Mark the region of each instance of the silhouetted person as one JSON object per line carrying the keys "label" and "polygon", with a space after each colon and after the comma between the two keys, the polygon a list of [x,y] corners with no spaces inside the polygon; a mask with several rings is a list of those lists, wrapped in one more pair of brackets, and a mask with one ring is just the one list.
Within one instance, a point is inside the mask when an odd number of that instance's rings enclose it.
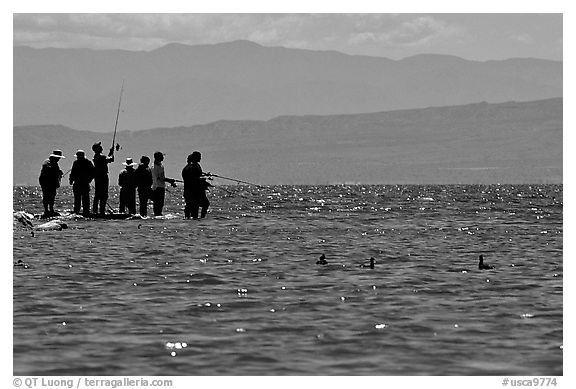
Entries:
{"label": "silhouetted person", "polygon": [[318,265],[324,265],[328,264],[328,261],[327,263],[326,258],[324,254],[322,254],[319,258],[316,263]]}
{"label": "silhouetted person", "polygon": [[129,214],[136,215],[136,180],[134,167],[138,164],[133,162],[132,158],[127,158],[125,162],[121,163],[126,167],[119,175],[118,183],[120,187],[120,199],[119,212],[123,214],[126,208],[127,208]]}
{"label": "silhouetted person", "polygon": [[375,265],[375,260],[372,256],[370,259],[370,264],[361,264],[360,267],[365,268],[369,268],[374,269]]}
{"label": "silhouetted person", "polygon": [[152,175],[153,181],[152,185],[153,195],[153,207],[155,216],[162,216],[162,212],[164,204],[165,194],[165,183],[168,182],[174,187],[176,187],[175,179],[167,178],[165,177],[164,166],[161,164],[164,159],[164,154],[158,151],[154,153],[154,164],[152,168]]}
{"label": "silhouetted person", "polygon": [[479,258],[479,263],[478,268],[481,270],[495,269],[493,268],[495,267],[487,264],[484,264],[483,259],[484,261],[483,255],[480,255]]}
{"label": "silhouetted person", "polygon": [[39,182],[42,190],[42,200],[44,208],[44,216],[46,217],[59,215],[54,210],[54,204],[57,190],[60,186],[60,183],[63,173],[58,164],[59,160],[64,157],[61,150],[54,150],[50,156],[43,162],[39,178]]}
{"label": "silhouetted person", "polygon": [[138,191],[139,203],[139,211],[140,215],[144,217],[147,216],[147,209],[148,199],[150,199],[152,195],[152,172],[150,168],[149,169],[150,158],[146,156],[142,156],[140,160],[141,163],[138,166],[135,172],[135,176],[136,186]]}
{"label": "silhouetted person", "polygon": [[104,156],[102,153],[103,149],[100,142],[97,142],[91,147],[95,154],[93,158],[94,170],[94,197],[92,211],[95,214],[99,212],[101,214],[105,214],[106,205],[108,198],[109,177],[108,176],[108,164],[114,161],[114,147],[110,148],[108,156]]}
{"label": "silhouetted person", "polygon": [[70,175],[69,182],[73,186],[74,200],[74,213],[79,214],[80,212],[80,207],[82,204],[83,215],[88,216],[90,215],[90,200],[89,196],[90,188],[90,184],[94,177],[94,167],[91,161],[85,158],[85,152],[82,150],[77,150],[76,155],[77,159],[74,161]]}
{"label": "silhouetted person", "polygon": [[205,177],[211,175],[208,173],[203,173],[202,169],[199,163],[201,159],[201,152],[195,151],[187,157],[187,164],[182,171],[182,176],[184,183],[185,217],[188,218],[198,219],[198,212],[201,207],[201,218],[205,218],[210,203],[206,196],[206,190],[213,185],[207,182]]}

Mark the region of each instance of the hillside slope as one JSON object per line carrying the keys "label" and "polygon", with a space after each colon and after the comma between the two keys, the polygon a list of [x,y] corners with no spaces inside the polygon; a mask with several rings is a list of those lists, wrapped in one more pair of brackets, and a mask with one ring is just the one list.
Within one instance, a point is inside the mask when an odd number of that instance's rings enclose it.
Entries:
{"label": "hillside slope", "polygon": [[[111,169],[111,183],[116,184],[123,159],[129,156],[138,159],[143,153],[151,157],[155,150],[166,152],[166,176],[179,178],[188,154],[195,150],[203,152],[202,167],[207,171],[262,184],[325,184],[355,182],[368,183],[562,183],[562,99],[491,104],[484,103],[456,106],[350,115],[306,116],[282,116],[266,121],[221,121],[189,127],[163,128],[133,132],[119,132],[116,139],[123,147],[117,155],[117,161]],[[61,164],[65,172],[71,165],[75,150],[82,147],[91,156],[91,145],[100,139],[105,146],[111,142],[112,134],[77,131],[63,126],[14,127],[14,184],[36,184],[41,164],[54,148],[61,148],[67,157]]]}

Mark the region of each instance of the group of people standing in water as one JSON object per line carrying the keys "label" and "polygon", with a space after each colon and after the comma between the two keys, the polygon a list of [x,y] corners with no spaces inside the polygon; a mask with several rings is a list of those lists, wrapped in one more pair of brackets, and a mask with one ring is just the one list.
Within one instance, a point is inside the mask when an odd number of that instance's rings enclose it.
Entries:
{"label": "group of people standing in water", "polygon": [[[176,188],[176,181],[183,182],[184,186],[185,212],[185,218],[198,219],[199,210],[201,219],[205,217],[210,204],[206,195],[206,190],[212,185],[206,181],[206,177],[211,177],[211,173],[204,173],[199,163],[201,159],[201,152],[195,151],[187,157],[187,163],[182,172],[182,181],[166,177],[163,164],[164,154],[158,150],[154,155],[153,167],[149,167],[150,157],[142,156],[139,163],[134,162],[131,157],[122,163],[125,167],[118,177],[118,183],[120,189],[119,212],[136,215],[136,196],[138,192],[139,206],[139,215],[147,217],[148,201],[152,199],[154,216],[162,216],[165,198],[166,182]],[[103,148],[100,141],[91,146],[94,153],[93,161],[87,159],[84,151],[79,149],[76,153],[76,158],[70,171],[69,182],[73,189],[74,199],[73,213],[88,216],[105,214],[108,200],[109,178],[108,164],[114,163],[114,146],[110,149],[107,156],[102,154]],[[40,174],[39,181],[42,191],[44,211],[44,216],[49,217],[58,215],[54,210],[54,204],[57,190],[60,186],[62,178],[67,174],[63,173],[58,164],[61,159],[65,158],[61,150],[54,150],[50,156],[43,163]],[[90,192],[92,180],[94,183],[94,197],[92,207],[90,209]]]}

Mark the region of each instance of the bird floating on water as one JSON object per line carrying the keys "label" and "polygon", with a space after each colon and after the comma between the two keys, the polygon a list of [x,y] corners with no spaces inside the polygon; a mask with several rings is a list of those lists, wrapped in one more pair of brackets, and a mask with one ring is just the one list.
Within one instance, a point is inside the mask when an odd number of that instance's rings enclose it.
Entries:
{"label": "bird floating on water", "polygon": [[328,264],[328,261],[327,263],[326,258],[324,254],[322,254],[319,258],[316,263],[318,265],[324,265]]}
{"label": "bird floating on water", "polygon": [[20,258],[15,264],[14,262],[14,266],[17,267],[22,267],[26,269],[28,269],[30,266],[26,263],[24,263]]}
{"label": "bird floating on water", "polygon": [[370,264],[361,264],[360,267],[365,268],[369,268],[374,269],[375,266],[374,265],[375,260],[372,256],[369,260],[370,260]]}
{"label": "bird floating on water", "polygon": [[478,268],[481,270],[495,269],[493,268],[495,267],[490,265],[484,264],[483,259],[484,261],[483,255],[480,255],[479,258],[479,263]]}

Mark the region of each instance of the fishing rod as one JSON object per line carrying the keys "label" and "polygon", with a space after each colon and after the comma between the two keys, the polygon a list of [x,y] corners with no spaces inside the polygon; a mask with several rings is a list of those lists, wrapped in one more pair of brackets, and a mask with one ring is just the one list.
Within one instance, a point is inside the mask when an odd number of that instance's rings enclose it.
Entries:
{"label": "fishing rod", "polygon": [[260,185],[245,181],[227,177],[215,174],[207,173],[206,175],[210,177],[214,177],[232,181],[245,184],[257,186],[257,187],[261,187]]}
{"label": "fishing rod", "polygon": [[[248,199],[249,199],[254,202],[256,202],[263,206],[267,205],[266,204],[258,200],[254,200],[253,198],[249,198],[241,194],[242,193],[233,192],[221,186],[217,186],[211,185],[215,188],[221,190],[225,192],[230,196],[234,196],[236,195],[243,198]],[[183,183],[184,181],[176,179],[173,181]],[[166,192],[167,192],[171,194],[173,193],[167,189],[169,188],[166,188]],[[250,185],[254,185],[256,184],[252,184]]]}
{"label": "fishing rod", "polygon": [[[117,131],[117,127],[119,119],[119,115],[121,106],[122,94],[123,94],[124,80],[122,82],[119,100],[115,125],[113,136],[112,147],[111,146],[112,151],[112,155],[114,153],[115,145],[115,140]],[[71,167],[68,171],[63,174],[62,178],[63,178],[71,172],[72,168]],[[118,151],[120,147],[118,144],[116,147],[116,151]]]}
{"label": "fishing rod", "polygon": [[[116,145],[116,148],[115,146],[116,142],[115,141],[117,130],[118,123],[119,119],[119,114],[121,109],[122,93],[123,95],[124,80],[122,80],[121,88],[119,97],[119,101],[118,105],[117,114],[115,122],[115,126],[113,136],[112,147],[111,145],[112,156],[114,156],[114,150],[118,151],[120,147],[120,145]],[[108,209],[108,212],[112,214],[116,211],[110,206],[108,202],[108,198],[107,197],[105,203]]]}
{"label": "fishing rod", "polygon": [[115,212],[115,211],[108,203],[107,201],[106,203],[107,208],[108,206],[108,213],[110,214],[114,214]]}
{"label": "fishing rod", "polygon": [[[235,193],[224,188],[220,186],[216,186],[212,185],[210,186],[221,190],[229,194],[230,195],[234,195]],[[182,180],[174,179],[175,182],[184,183],[184,181]]]}
{"label": "fishing rod", "polygon": [[122,96],[123,92],[124,80],[122,82],[120,94],[118,107],[117,112],[113,137],[112,145],[111,150],[112,148],[112,155],[114,152],[115,144],[115,140],[117,131],[117,127],[118,123],[120,110],[121,106]]}
{"label": "fishing rod", "polygon": [[181,183],[185,183],[184,182],[183,180],[176,179],[172,179],[173,181]]}

